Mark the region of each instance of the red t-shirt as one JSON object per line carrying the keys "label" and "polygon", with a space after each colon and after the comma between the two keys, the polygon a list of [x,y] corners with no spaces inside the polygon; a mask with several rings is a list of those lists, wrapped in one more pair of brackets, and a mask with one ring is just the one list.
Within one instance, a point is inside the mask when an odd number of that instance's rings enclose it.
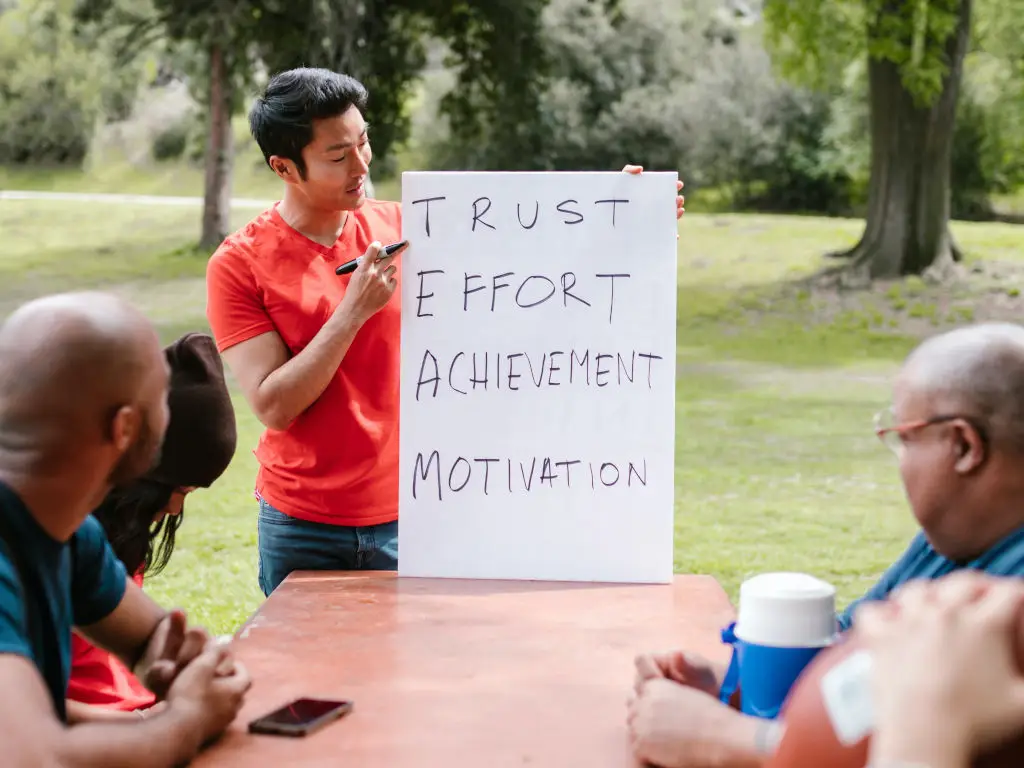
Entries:
{"label": "red t-shirt", "polygon": [[[390,301],[361,327],[333,378],[320,398],[284,430],[266,429],[255,452],[260,465],[255,492],[285,514],[309,521],[348,526],[366,526],[396,521],[398,514],[398,449],[401,265],[396,259],[398,287]],[[267,332],[275,330],[293,355],[302,351],[319,331],[343,298],[351,275],[337,276],[334,268],[361,255],[373,240],[387,244],[401,239],[401,209],[399,203],[370,200],[347,216],[342,233],[333,247],[321,246],[290,227],[273,206],[226,240],[211,257],[207,269],[207,317],[220,351]]]}
{"label": "red t-shirt", "polygon": [[[72,633],[72,655],[70,675],[66,697],[72,700],[113,710],[130,711],[151,707],[157,699],[119,659],[106,651],[92,645],[78,634]],[[142,588],[143,577],[140,572],[132,579]]]}

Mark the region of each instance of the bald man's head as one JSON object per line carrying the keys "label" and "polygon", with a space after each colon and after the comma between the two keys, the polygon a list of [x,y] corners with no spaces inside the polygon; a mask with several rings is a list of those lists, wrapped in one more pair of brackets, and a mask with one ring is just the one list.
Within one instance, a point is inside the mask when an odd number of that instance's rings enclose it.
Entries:
{"label": "bald man's head", "polygon": [[97,456],[111,461],[111,480],[120,482],[145,472],[155,459],[167,423],[166,404],[167,370],[159,341],[149,321],[130,305],[110,294],[83,292],[49,296],[27,303],[14,312],[0,327],[0,448],[7,452],[34,452],[40,461],[54,465]]}
{"label": "bald man's head", "polygon": [[946,557],[966,562],[978,556],[1024,524],[1024,508],[1020,501],[1024,491],[1024,329],[1016,325],[995,323],[970,326],[936,336],[919,345],[908,357],[896,382],[893,395],[894,428],[900,439],[899,457],[901,478],[915,516],[931,544]]}
{"label": "bald man's head", "polygon": [[969,326],[936,336],[924,342],[912,352],[905,362],[900,381],[931,401],[935,408],[949,412],[958,412],[976,419],[984,428],[994,447],[1024,453],[1024,327],[1008,323],[990,323]]}

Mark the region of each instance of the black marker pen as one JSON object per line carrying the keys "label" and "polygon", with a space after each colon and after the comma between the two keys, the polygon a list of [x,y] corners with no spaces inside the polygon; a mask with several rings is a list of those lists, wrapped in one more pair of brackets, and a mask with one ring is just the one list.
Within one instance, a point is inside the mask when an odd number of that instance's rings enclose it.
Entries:
{"label": "black marker pen", "polygon": [[[336,268],[336,274],[341,275],[348,274],[355,271],[359,263],[359,257]],[[401,242],[389,245],[382,249],[384,256],[378,257],[390,256],[405,247],[409,242],[404,240]]]}

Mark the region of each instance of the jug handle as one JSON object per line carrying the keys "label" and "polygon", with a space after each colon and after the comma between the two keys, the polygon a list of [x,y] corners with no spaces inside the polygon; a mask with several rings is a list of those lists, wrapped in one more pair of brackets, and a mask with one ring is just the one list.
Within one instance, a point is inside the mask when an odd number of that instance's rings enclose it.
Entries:
{"label": "jug handle", "polygon": [[732,648],[732,654],[729,665],[720,689],[719,700],[730,706],[733,696],[739,691],[739,655],[736,647],[737,641],[735,634],[735,621],[721,631],[722,642]]}

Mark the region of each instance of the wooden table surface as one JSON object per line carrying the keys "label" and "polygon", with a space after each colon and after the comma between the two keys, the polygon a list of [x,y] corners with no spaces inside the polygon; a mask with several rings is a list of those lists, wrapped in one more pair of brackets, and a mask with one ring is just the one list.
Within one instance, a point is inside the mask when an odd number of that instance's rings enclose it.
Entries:
{"label": "wooden table surface", "polygon": [[[236,650],[255,680],[245,707],[226,735],[191,764],[195,766],[289,766],[355,766],[359,768],[548,767],[617,768],[634,766],[625,726],[626,704],[633,681],[633,656],[642,651],[683,646],[724,662],[729,654],[718,633],[735,616],[727,596],[712,577],[677,576],[673,585],[620,585],[399,578],[394,572],[299,572],[291,575],[236,635]],[[245,731],[248,722],[300,696],[353,700],[354,712],[306,738],[250,735]]]}

